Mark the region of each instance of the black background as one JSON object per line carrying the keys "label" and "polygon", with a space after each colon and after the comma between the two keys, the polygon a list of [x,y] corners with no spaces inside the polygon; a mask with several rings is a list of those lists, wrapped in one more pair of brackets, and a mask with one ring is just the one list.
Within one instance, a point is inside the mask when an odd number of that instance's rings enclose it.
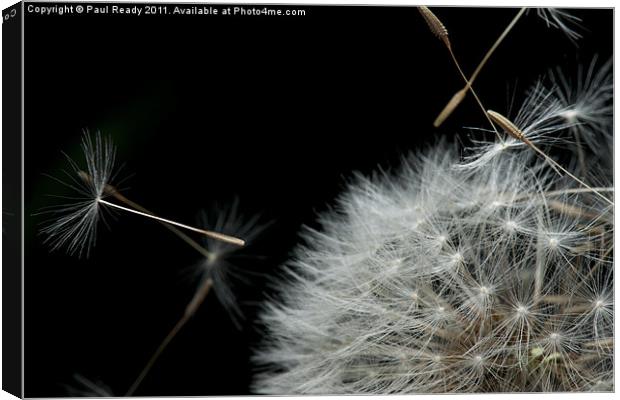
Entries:
{"label": "black background", "polygon": [[[435,116],[462,83],[445,47],[430,32],[415,7],[290,7],[306,9],[306,17],[144,16],[41,16],[25,13],[25,215],[25,396],[63,396],[74,372],[105,383],[122,396],[163,338],[180,316],[195,287],[182,279],[184,269],[198,261],[196,253],[156,223],[130,215],[117,215],[109,230],[101,226],[98,242],[88,260],[50,252],[36,233],[44,217],[31,215],[54,201],[45,195],[64,190],[43,174],[59,175],[66,166],[61,150],[78,159],[80,138],[84,128],[110,135],[118,147],[118,158],[126,163],[125,175],[132,174],[125,195],[159,214],[184,222],[193,222],[198,211],[240,199],[240,211],[249,216],[259,213],[272,224],[246,252],[258,256],[243,265],[265,275],[251,278],[253,285],[235,289],[247,314],[246,329],[237,331],[213,295],[167,349],[135,395],[215,395],[248,393],[253,368],[249,356],[262,331],[252,322],[265,290],[265,277],[273,277],[299,239],[298,232],[303,224],[315,226],[316,213],[326,209],[343,189],[353,170],[368,174],[378,167],[396,167],[401,156],[443,136],[464,139],[462,126],[485,126],[485,120],[470,96],[440,130],[431,127]],[[579,63],[588,63],[595,53],[604,61],[612,55],[612,10],[573,10],[582,20],[584,38],[574,45],[557,29],[549,28],[532,12],[522,18],[485,68],[474,86],[486,106],[504,113],[513,92],[518,102],[523,91],[542,73],[558,65],[573,69]],[[465,71],[470,73],[518,10],[508,8],[434,8],[451,34],[453,48]]]}

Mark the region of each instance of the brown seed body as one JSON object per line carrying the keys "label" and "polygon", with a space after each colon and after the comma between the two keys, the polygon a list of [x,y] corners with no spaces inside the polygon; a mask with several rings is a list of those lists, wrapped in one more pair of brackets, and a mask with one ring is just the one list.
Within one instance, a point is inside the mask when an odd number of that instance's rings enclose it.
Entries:
{"label": "brown seed body", "polygon": [[434,35],[441,39],[448,48],[451,48],[447,30],[443,24],[439,19],[429,8],[421,5],[418,9],[430,28]]}
{"label": "brown seed body", "polygon": [[466,86],[455,94],[441,112],[435,120],[433,124],[436,128],[440,126],[456,107],[461,103],[465,96],[470,85],[466,85]]}
{"label": "brown seed body", "polygon": [[522,131],[508,119],[502,115],[492,110],[488,110],[487,114],[491,119],[495,123],[503,129],[511,136],[526,143],[530,142],[525,138],[525,137]]}

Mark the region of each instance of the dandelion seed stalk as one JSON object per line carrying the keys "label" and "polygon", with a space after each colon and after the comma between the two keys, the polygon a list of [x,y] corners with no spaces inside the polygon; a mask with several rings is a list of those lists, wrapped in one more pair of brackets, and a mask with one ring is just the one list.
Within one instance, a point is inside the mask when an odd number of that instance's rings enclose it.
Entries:
{"label": "dandelion seed stalk", "polygon": [[102,199],[96,199],[99,203],[118,209],[138,215],[176,226],[181,228],[199,233],[222,241],[240,246],[244,246],[246,241],[223,234],[205,230],[187,225],[167,219],[119,205]]}
{"label": "dandelion seed stalk", "polygon": [[[108,184],[105,189],[105,193],[110,195],[121,202],[132,208],[147,214],[154,215],[154,213],[135,202],[129,199],[121,193],[113,186]],[[211,253],[187,235],[172,225],[162,222],[162,225],[168,229],[198,252],[205,257],[210,257]],[[83,173],[79,175],[84,179],[89,179],[87,175],[88,174]]]}

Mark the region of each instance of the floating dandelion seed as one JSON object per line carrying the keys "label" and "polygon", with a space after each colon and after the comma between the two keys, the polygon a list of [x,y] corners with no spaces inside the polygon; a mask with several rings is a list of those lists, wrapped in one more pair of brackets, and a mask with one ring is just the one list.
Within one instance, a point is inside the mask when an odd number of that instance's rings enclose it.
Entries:
{"label": "floating dandelion seed", "polygon": [[[231,285],[231,281],[247,283],[247,277],[252,273],[247,270],[241,270],[232,259],[242,256],[239,252],[245,249],[226,241],[218,240],[212,236],[204,236],[202,245],[185,236],[182,232],[174,232],[183,240],[200,253],[203,259],[192,267],[192,278],[197,278],[198,282],[196,289],[183,314],[155,351],[125,395],[130,397],[138,389],[158,359],[178,333],[195,314],[213,288],[219,301],[227,312],[237,329],[241,329],[242,312]],[[251,243],[268,225],[259,224],[260,215],[256,215],[247,220],[238,214],[238,202],[236,198],[232,205],[225,208],[215,207],[217,211],[216,217],[204,211],[200,212],[199,225],[203,228],[245,238],[245,243]]]}
{"label": "floating dandelion seed", "polygon": [[[241,328],[240,321],[244,317],[231,286],[232,282],[248,284],[252,271],[237,266],[235,260],[244,257],[252,257],[237,246],[205,236],[202,241],[207,253],[199,263],[194,267],[194,271],[200,281],[212,280],[215,294],[237,328]],[[268,225],[259,223],[260,215],[255,215],[250,218],[245,218],[239,214],[239,204],[237,198],[231,205],[225,208],[221,207],[215,207],[216,212],[201,211],[199,218],[199,224],[202,228],[220,232],[236,237],[243,237],[246,243],[251,243]]]}
{"label": "floating dandelion seed", "polygon": [[[40,214],[51,214],[55,217],[49,220],[41,230],[42,234],[46,235],[45,243],[50,244],[53,251],[66,246],[68,254],[80,256],[84,255],[88,256],[91,248],[95,245],[97,233],[98,222],[106,216],[101,212],[101,201],[110,195],[106,192],[106,185],[113,181],[117,173],[115,166],[116,149],[108,137],[103,138],[98,131],[92,138],[86,131],[82,138],[81,148],[83,153],[86,169],[85,171],[65,153],[71,171],[63,171],[65,180],[49,176],[54,180],[71,189],[75,194],[71,197],[57,196],[71,203],[43,208]],[[86,174],[90,179],[83,179]]]}
{"label": "floating dandelion seed", "polygon": [[56,216],[41,229],[41,233],[48,236],[44,241],[50,243],[53,250],[66,246],[69,254],[88,255],[96,240],[98,221],[103,218],[102,209],[108,208],[127,212],[153,219],[166,224],[172,225],[239,246],[246,244],[242,239],[237,238],[215,232],[200,229],[156,216],[151,213],[123,206],[111,202],[106,199],[116,195],[117,189],[112,185],[112,181],[115,176],[115,164],[116,150],[112,142],[108,137],[103,138],[99,132],[95,135],[94,140],[86,131],[81,141],[86,170],[81,169],[77,163],[67,156],[72,172],[63,171],[69,181],[53,178],[76,193],[74,197],[60,197],[66,200],[71,200],[70,204],[47,207],[38,214],[52,214]]}
{"label": "floating dandelion seed", "polygon": [[[182,317],[172,330],[166,337],[129,390],[127,395],[133,394],[159,356],[178,332],[194,314],[214,285],[219,299],[231,314],[234,322],[241,314],[232,291],[227,284],[226,279],[231,273],[232,266],[226,263],[227,255],[245,245],[245,240],[214,231],[197,228],[156,216],[145,208],[123,196],[112,182],[115,175],[115,162],[116,150],[109,138],[103,138],[99,132],[93,138],[86,132],[82,139],[82,148],[86,169],[81,169],[77,163],[67,156],[72,172],[64,172],[70,182],[51,177],[76,192],[79,196],[61,198],[74,202],[72,204],[49,207],[40,213],[51,213],[61,216],[49,222],[42,230],[54,249],[67,246],[69,254],[88,255],[96,240],[97,224],[103,217],[103,210],[120,210],[156,220],[164,225],[205,257],[202,279],[192,299],[188,304]],[[244,224],[239,222],[235,208],[230,212],[219,216],[215,227],[253,238],[257,232],[255,218]],[[200,233],[206,238],[205,244],[214,250],[210,251],[193,240],[176,227]],[[77,376],[76,380],[93,392],[103,395],[103,391],[87,379]],[[124,206],[108,201],[113,198],[124,204]]]}

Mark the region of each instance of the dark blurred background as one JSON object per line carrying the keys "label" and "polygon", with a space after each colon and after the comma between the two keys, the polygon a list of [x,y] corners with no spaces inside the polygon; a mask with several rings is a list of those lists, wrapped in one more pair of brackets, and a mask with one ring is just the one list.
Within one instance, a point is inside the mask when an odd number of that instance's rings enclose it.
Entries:
{"label": "dark blurred background", "polygon": [[[443,44],[432,35],[415,7],[289,6],[305,10],[306,16],[165,16],[25,15],[25,395],[40,397],[68,395],[65,385],[78,386],[71,376],[76,373],[109,386],[115,394],[122,396],[179,317],[196,287],[183,274],[201,257],[158,223],[119,212],[108,228],[100,226],[97,244],[87,260],[48,250],[37,233],[45,217],[32,214],[58,201],[48,194],[66,194],[66,190],[43,173],[60,177],[67,166],[62,150],[81,163],[80,140],[84,128],[111,136],[118,147],[118,158],[124,165],[126,196],[165,217],[192,224],[201,208],[215,213],[237,196],[242,214],[274,223],[243,252],[249,255],[240,266],[264,275],[249,277],[250,285],[233,287],[247,318],[243,330],[237,330],[212,294],[162,355],[135,395],[248,395],[252,375],[251,352],[263,333],[253,321],[264,295],[272,289],[265,286],[296,245],[302,225],[317,227],[316,215],[331,205],[355,170],[368,174],[380,167],[397,167],[401,156],[445,137],[464,139],[462,126],[487,126],[480,111],[470,95],[440,130],[431,124],[446,102],[463,84]],[[487,107],[504,113],[514,92],[517,105],[525,89],[541,74],[558,65],[572,72],[579,63],[587,65],[596,53],[605,62],[612,54],[612,10],[571,10],[572,14],[582,19],[581,38],[575,46],[560,30],[549,28],[533,11],[521,19],[484,69],[474,87]],[[432,8],[449,30],[455,54],[469,74],[518,10],[510,8]]]}

